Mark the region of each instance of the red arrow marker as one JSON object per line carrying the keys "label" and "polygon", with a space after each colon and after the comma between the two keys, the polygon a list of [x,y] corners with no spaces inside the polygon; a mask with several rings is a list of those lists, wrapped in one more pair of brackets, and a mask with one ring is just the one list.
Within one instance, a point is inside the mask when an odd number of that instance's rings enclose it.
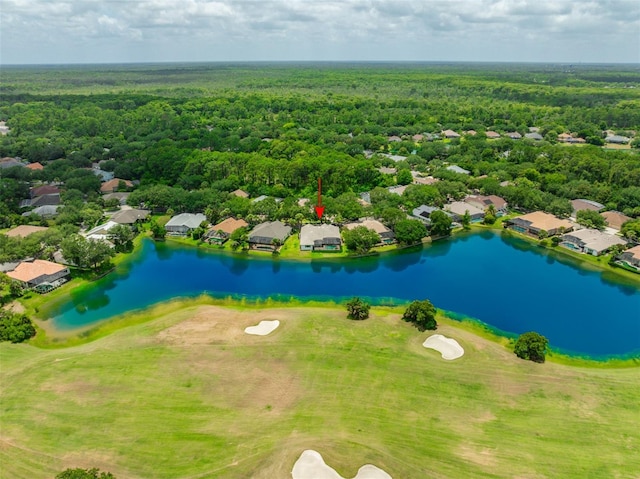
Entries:
{"label": "red arrow marker", "polygon": [[322,196],[321,189],[322,191],[321,182],[321,178],[318,178],[318,199],[317,206],[315,206],[315,210],[317,215],[319,219],[321,219],[323,215],[325,207],[322,204]]}

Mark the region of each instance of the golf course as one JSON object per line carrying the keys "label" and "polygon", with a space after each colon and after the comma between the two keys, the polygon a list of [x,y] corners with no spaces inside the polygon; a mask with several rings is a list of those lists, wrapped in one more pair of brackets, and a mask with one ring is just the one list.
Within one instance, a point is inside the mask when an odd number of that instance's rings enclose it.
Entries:
{"label": "golf course", "polygon": [[[552,357],[543,365],[516,358],[506,338],[495,338],[476,325],[439,316],[437,333],[456,340],[465,355],[446,361],[438,351],[423,347],[423,342],[435,332],[421,332],[401,319],[402,307],[372,307],[369,320],[350,321],[343,306],[223,303],[204,297],[163,303],[78,335],[68,332],[61,338],[42,321],[37,344],[0,344],[0,478],[49,479],[67,467],[97,468],[113,473],[118,479],[291,478],[293,465],[304,450],[316,450],[342,477],[353,478],[363,464],[374,464],[395,479],[452,478],[640,478],[640,445],[638,389],[640,369],[609,364]],[[244,329],[277,319],[279,326],[267,335],[247,335]]]}

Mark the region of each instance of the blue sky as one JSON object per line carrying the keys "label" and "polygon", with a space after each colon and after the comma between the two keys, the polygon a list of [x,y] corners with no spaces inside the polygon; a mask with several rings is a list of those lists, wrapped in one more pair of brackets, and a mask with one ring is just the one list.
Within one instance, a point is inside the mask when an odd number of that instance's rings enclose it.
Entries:
{"label": "blue sky", "polygon": [[640,0],[583,1],[547,0],[266,0],[0,0],[0,63],[7,64],[211,61],[508,61],[573,63],[610,62],[640,63]]}

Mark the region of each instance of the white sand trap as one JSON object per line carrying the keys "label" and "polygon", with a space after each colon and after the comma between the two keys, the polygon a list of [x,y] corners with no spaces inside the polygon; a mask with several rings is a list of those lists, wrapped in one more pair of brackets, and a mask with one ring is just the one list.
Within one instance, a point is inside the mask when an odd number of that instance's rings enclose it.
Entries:
{"label": "white sand trap", "polygon": [[425,340],[423,344],[424,347],[433,349],[441,353],[443,359],[448,360],[453,360],[462,357],[464,354],[464,350],[455,339],[449,338],[439,334],[434,334]]}
{"label": "white sand trap", "polygon": [[280,323],[279,320],[262,320],[258,325],[245,328],[244,332],[248,334],[264,336],[269,334],[279,327]]}
{"label": "white sand trap", "polygon": [[[313,450],[305,450],[301,455],[294,465],[292,472],[293,479],[345,479],[332,468],[325,463],[321,455],[317,452]],[[392,477],[384,471],[372,465],[364,465],[359,470],[354,479],[392,479]]]}

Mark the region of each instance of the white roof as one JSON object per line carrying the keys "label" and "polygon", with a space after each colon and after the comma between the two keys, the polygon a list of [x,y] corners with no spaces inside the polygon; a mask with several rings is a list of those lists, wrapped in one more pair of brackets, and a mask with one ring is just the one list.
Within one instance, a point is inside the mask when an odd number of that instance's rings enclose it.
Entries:
{"label": "white roof", "polygon": [[85,237],[93,239],[106,239],[108,231],[115,226],[118,226],[118,223],[111,221],[107,221],[109,222],[97,226],[84,234]]}
{"label": "white roof", "polygon": [[465,202],[457,201],[449,204],[445,205],[445,209],[457,215],[463,216],[467,210],[470,215],[484,215],[484,210]]}
{"label": "white roof", "polygon": [[313,225],[303,225],[300,232],[300,245],[313,245],[316,240],[322,240],[325,238],[341,238],[340,232],[338,226],[329,224]]}
{"label": "white roof", "polygon": [[183,213],[173,217],[167,222],[165,226],[185,226],[192,229],[198,228],[203,221],[206,221],[206,216],[200,213],[196,214],[187,213]]}

